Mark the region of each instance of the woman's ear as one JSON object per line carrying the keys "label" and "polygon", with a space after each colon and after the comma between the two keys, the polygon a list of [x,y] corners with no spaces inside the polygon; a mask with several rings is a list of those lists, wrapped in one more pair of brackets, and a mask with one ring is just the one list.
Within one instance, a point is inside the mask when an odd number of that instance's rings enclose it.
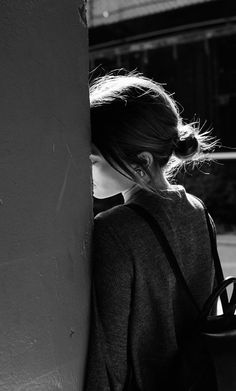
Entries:
{"label": "woman's ear", "polygon": [[149,152],[144,151],[139,154],[138,153],[138,158],[143,161],[144,161],[144,166],[145,164],[146,168],[151,168],[151,167],[153,163],[153,157],[151,153]]}

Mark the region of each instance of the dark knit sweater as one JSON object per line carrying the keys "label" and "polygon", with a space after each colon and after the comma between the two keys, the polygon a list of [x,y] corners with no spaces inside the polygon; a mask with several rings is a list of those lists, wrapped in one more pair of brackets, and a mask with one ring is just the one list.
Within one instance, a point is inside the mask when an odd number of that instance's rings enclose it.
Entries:
{"label": "dark knit sweater", "polygon": [[[90,338],[87,366],[85,391],[122,390],[131,365],[127,363],[128,350],[138,390],[151,391],[178,389],[175,386],[178,373],[179,347],[196,320],[196,312],[186,294],[178,284],[158,242],[146,222],[133,211],[123,205],[119,205],[97,215],[95,219],[93,243],[93,275],[94,289],[93,293]],[[186,192],[182,186],[172,186],[170,190],[163,192],[162,196],[156,195],[136,187],[125,194],[125,203],[135,202],[146,208],[158,221],[165,233],[173,250],[188,284],[200,308],[212,290],[214,276],[208,232],[203,207],[198,200]]]}

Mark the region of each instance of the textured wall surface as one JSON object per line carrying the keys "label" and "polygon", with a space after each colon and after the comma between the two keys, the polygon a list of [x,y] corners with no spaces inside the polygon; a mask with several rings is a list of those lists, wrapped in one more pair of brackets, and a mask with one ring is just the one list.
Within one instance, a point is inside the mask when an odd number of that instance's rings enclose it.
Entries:
{"label": "textured wall surface", "polygon": [[0,5],[0,205],[0,391],[80,391],[82,387],[88,334],[89,294],[89,245],[91,225],[91,197],[89,154],[88,67],[88,52],[87,32],[83,2],[71,0],[1,0]]}

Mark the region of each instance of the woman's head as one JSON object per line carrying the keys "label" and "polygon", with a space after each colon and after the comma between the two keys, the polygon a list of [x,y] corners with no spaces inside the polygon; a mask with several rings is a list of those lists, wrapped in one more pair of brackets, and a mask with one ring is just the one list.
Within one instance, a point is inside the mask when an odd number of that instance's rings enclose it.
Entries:
{"label": "woman's head", "polygon": [[[119,75],[109,74],[94,80],[91,84],[90,90],[91,125],[92,143],[97,152],[92,155],[96,155],[124,178],[124,187],[136,183],[151,191],[157,191],[166,185],[166,179],[175,168],[180,165],[182,161],[198,157],[199,153],[209,148],[209,137],[205,134],[199,134],[199,124],[184,124],[175,101],[164,89],[160,84],[138,73],[132,72],[125,75]],[[104,198],[118,193],[111,194],[107,192],[99,198]]]}

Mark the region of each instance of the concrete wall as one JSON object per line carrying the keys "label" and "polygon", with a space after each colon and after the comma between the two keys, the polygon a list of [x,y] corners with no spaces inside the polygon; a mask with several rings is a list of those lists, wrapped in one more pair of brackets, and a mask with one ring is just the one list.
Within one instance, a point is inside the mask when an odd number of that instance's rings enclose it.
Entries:
{"label": "concrete wall", "polygon": [[0,299],[0,391],[80,391],[82,387],[88,333],[89,295],[89,245],[92,214],[92,199],[90,185],[89,144],[88,75],[88,45],[83,2],[70,0],[1,0],[0,5]]}

